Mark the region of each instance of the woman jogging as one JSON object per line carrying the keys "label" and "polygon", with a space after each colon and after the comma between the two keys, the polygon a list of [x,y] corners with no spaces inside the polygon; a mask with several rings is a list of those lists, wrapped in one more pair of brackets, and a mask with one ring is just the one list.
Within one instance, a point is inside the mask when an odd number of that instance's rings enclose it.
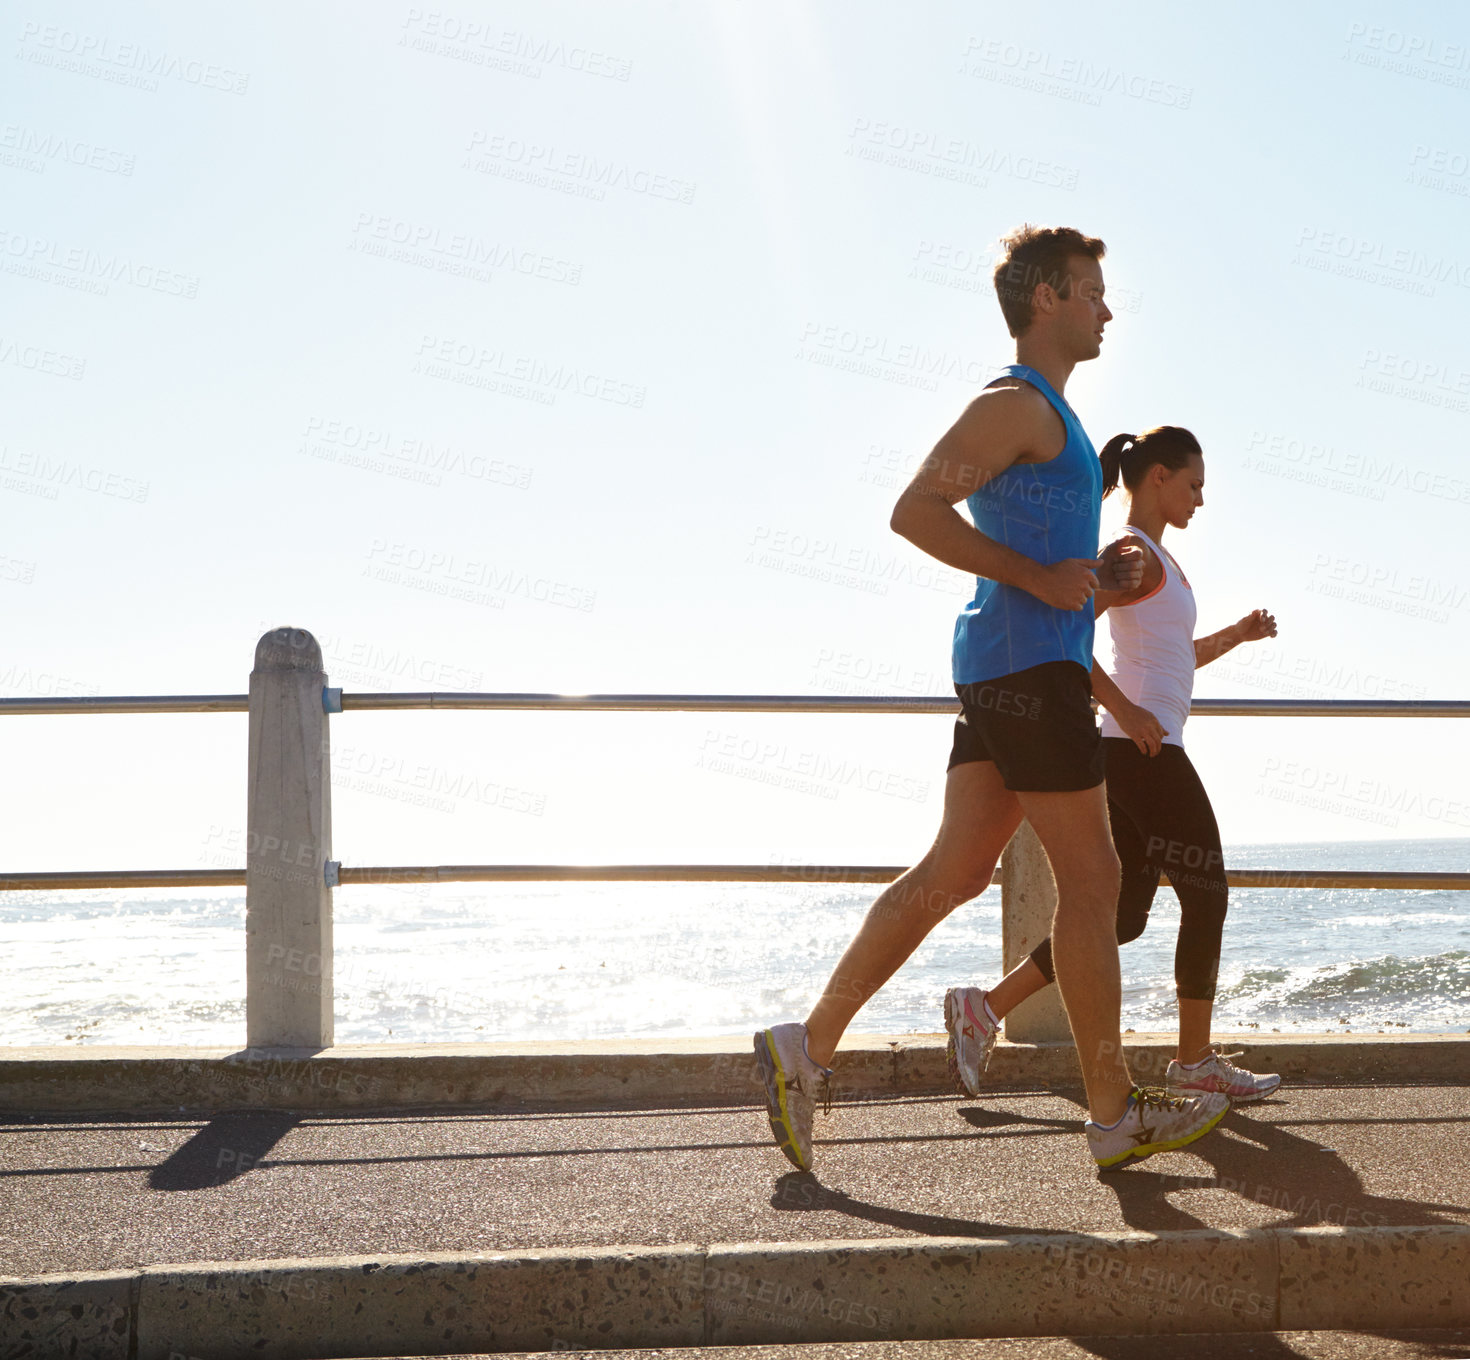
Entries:
{"label": "woman jogging", "polygon": [[[1166,1084],[1174,1094],[1220,1091],[1235,1101],[1256,1100],[1278,1088],[1280,1076],[1254,1074],[1236,1066],[1209,1041],[1228,891],[1218,828],[1207,794],[1183,747],[1182,733],[1190,707],[1194,670],[1244,642],[1276,636],[1273,615],[1259,609],[1210,637],[1194,639],[1196,608],[1190,583],[1160,542],[1168,526],[1183,530],[1203,502],[1204,460],[1196,437],[1180,427],[1160,426],[1140,436],[1116,435],[1100,452],[1105,497],[1122,481],[1130,497],[1126,541],[1144,549],[1144,581],[1132,590],[1095,596],[1096,613],[1107,611],[1115,657],[1112,677],[1094,664],[1093,686],[1106,715],[1102,726],[1110,823],[1122,870],[1116,932],[1120,945],[1143,933],[1161,873],[1166,873],[1182,907],[1175,966],[1180,1021],[1178,1051],[1166,1070]],[[1055,980],[1049,938],[990,991],[974,987],[952,988],[944,1000],[951,1072],[962,1093],[976,1095],[1003,1017],[1011,1008]]]}

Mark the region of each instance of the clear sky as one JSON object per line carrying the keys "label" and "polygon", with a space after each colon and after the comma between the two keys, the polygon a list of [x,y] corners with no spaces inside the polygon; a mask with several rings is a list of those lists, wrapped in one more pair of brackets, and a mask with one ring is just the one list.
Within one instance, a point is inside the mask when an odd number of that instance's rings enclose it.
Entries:
{"label": "clear sky", "polygon": [[[988,280],[995,239],[1022,220],[1072,224],[1103,238],[1114,325],[1067,391],[1096,441],[1163,422],[1190,426],[1207,450],[1206,507],[1170,544],[1195,585],[1202,632],[1270,607],[1281,633],[1200,673],[1199,697],[1464,698],[1470,514],[1470,20],[1459,6],[1302,4],[1206,12],[1188,7],[833,3],[191,5],[20,4],[7,8],[0,114],[0,601],[7,628],[0,693],[243,693],[258,635],[278,623],[311,629],[345,690],[947,694],[951,627],[968,586],[890,533],[887,516],[907,474],[1011,350]],[[336,854],[347,864],[567,860],[912,862],[937,826],[950,723],[940,718],[419,714],[334,718]],[[241,717],[4,719],[6,864],[16,869],[242,864],[245,722]],[[1464,722],[1216,719],[1191,722],[1187,745],[1213,793],[1226,842],[1470,835]]]}

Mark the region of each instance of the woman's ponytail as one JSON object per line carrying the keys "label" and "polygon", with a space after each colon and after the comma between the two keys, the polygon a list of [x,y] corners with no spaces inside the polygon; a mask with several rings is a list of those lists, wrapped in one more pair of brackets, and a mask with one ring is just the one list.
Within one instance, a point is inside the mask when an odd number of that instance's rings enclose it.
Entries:
{"label": "woman's ponytail", "polygon": [[1103,497],[1105,498],[1119,485],[1122,461],[1126,449],[1136,443],[1136,436],[1129,434],[1119,434],[1110,439],[1099,453],[1103,479]]}

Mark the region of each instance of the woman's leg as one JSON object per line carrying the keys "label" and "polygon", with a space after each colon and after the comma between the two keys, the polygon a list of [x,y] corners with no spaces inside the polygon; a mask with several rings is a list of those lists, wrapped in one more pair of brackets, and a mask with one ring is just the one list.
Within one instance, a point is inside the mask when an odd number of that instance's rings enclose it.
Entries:
{"label": "woman's leg", "polygon": [[[1148,860],[1145,838],[1131,817],[1111,796],[1111,765],[1108,809],[1113,841],[1121,866],[1120,889],[1117,908],[1117,940],[1120,945],[1132,941],[1143,933],[1159,879],[1159,868]],[[986,1004],[996,1019],[1001,1019],[1018,1004],[1055,981],[1049,936],[986,994]],[[1105,749],[1110,749],[1110,739],[1105,739]]]}
{"label": "woman's leg", "polygon": [[1158,756],[1146,757],[1129,743],[1109,741],[1109,787],[1111,796],[1128,813],[1142,834],[1148,863],[1166,872],[1181,904],[1181,921],[1175,959],[1176,986],[1180,1015],[1179,1062],[1194,1063],[1207,1055],[1228,893],[1218,826],[1204,786],[1183,748],[1166,744]]}
{"label": "woman's leg", "polygon": [[1109,788],[1145,834],[1145,850],[1150,861],[1163,867],[1181,903],[1181,920],[1175,958],[1176,986],[1179,1000],[1180,1034],[1176,1060],[1168,1067],[1165,1080],[1174,1091],[1222,1091],[1234,1101],[1257,1100],[1279,1088],[1280,1075],[1255,1073],[1238,1067],[1212,1049],[1210,1039],[1223,926],[1228,904],[1228,889],[1218,827],[1204,787],[1182,747],[1166,745],[1154,759],[1129,754],[1109,763]]}
{"label": "woman's leg", "polygon": [[1197,1000],[1180,996],[1178,1000],[1179,1018],[1179,1040],[1176,1059],[1182,1064],[1194,1064],[1206,1057],[1211,1050],[1211,1039],[1213,999]]}
{"label": "woman's leg", "polygon": [[[1007,974],[985,994],[985,1003],[994,1019],[998,1021],[1017,1005],[1054,982],[1054,972],[1044,972],[1037,962],[1034,952]],[[1050,955],[1048,938],[1047,964],[1050,969]]]}

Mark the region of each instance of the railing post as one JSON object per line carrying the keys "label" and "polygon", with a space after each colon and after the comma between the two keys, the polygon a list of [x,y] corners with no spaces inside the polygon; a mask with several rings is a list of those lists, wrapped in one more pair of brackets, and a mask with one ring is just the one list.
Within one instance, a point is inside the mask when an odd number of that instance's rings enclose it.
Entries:
{"label": "railing post", "polygon": [[[1024,960],[1051,931],[1057,900],[1055,883],[1048,858],[1029,822],[1023,820],[1002,855],[1002,920],[1003,972],[1008,972]],[[1012,1009],[1004,1019],[1004,1035],[1009,1041],[1037,1043],[1072,1040],[1072,1034],[1058,990],[1054,984]]]}
{"label": "railing post", "polygon": [[331,850],[329,740],[321,650],[314,636],[302,629],[278,628],[264,635],[258,643],[249,688],[249,749],[246,875],[247,887],[247,1046],[252,1047],[327,1047],[333,1043],[332,893],[325,873]]}

